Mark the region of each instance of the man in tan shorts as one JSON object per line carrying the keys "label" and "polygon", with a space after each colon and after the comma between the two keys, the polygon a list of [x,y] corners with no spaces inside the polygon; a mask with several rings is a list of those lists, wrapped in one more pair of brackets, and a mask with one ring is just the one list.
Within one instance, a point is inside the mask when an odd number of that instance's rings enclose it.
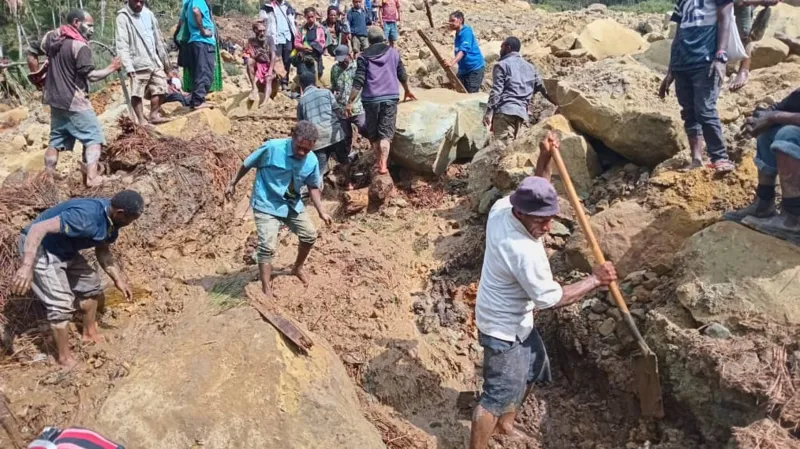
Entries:
{"label": "man in tan shorts", "polygon": [[165,69],[169,67],[168,59],[155,16],[144,4],[143,0],[127,0],[125,6],[118,11],[116,21],[116,45],[118,54],[131,81],[131,102],[137,117],[137,121],[141,124],[145,123],[142,99],[149,99],[151,103],[149,122],[153,124],[169,121],[161,115],[160,109],[168,92],[168,82]]}

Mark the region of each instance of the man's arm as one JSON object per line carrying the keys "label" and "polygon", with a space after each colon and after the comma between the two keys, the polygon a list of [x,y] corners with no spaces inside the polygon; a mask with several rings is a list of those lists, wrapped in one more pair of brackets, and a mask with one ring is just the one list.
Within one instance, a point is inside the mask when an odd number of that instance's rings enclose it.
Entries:
{"label": "man's arm", "polygon": [[398,61],[397,72],[398,81],[400,82],[404,90],[404,101],[409,100],[416,100],[415,96],[412,92],[408,84],[408,77],[401,57]]}
{"label": "man's arm", "polygon": [[79,50],[76,62],[76,71],[79,75],[84,76],[91,82],[99,81],[107,77],[120,69],[121,65],[121,61],[119,57],[114,57],[109,65],[103,69],[97,71],[94,67],[92,59],[91,51],[88,46],[85,46]]}
{"label": "man's arm", "polygon": [[30,289],[33,276],[33,270],[36,254],[43,238],[48,234],[56,234],[61,232],[61,221],[60,217],[55,217],[32,225],[27,234],[23,251],[22,264],[15,274],[12,281],[11,292],[16,295],[25,295]]}
{"label": "man's arm", "polygon": [[456,65],[461,61],[465,54],[465,52],[463,51],[458,51],[458,52],[454,58],[448,63],[449,67],[452,67]]}
{"label": "man's arm", "polygon": [[723,6],[717,8],[717,18],[718,22],[717,37],[717,52],[723,51],[727,51],[730,34],[730,22],[733,16],[731,12],[733,8],[733,3],[728,3]]}
{"label": "man's arm", "polygon": [[128,26],[130,22],[124,15],[124,13],[119,13],[116,18],[116,25],[115,40],[117,55],[120,59],[123,67],[128,74],[133,74],[134,70],[130,47],[128,40],[129,35],[128,30]]}
{"label": "man's arm", "polygon": [[565,307],[574,304],[590,293],[601,285],[599,280],[593,275],[592,275],[581,281],[568,285],[562,287],[562,299],[552,307],[555,308]]}
{"label": "man's arm", "polygon": [[506,78],[505,72],[500,64],[496,64],[493,69],[492,76],[492,85],[485,115],[486,117],[490,117],[493,115],[494,111],[497,106],[502,93],[505,88]]}
{"label": "man's arm", "polygon": [[39,61],[37,56],[33,54],[29,53],[27,55],[27,65],[30,73],[38,72],[39,68]]}
{"label": "man's arm", "polygon": [[329,226],[333,223],[333,219],[325,210],[321,200],[321,193],[318,187],[313,187],[309,186],[309,193],[312,200],[313,204],[316,209],[318,213],[320,218]]}
{"label": "man's arm", "polygon": [[203,16],[201,10],[197,7],[193,7],[192,12],[193,18],[197,28],[199,29],[202,36],[207,37],[211,37],[213,34],[211,30],[204,28],[203,23]]}
{"label": "man's arm", "polygon": [[103,243],[95,248],[95,253],[99,264],[112,280],[117,288],[123,293],[127,301],[132,301],[132,292],[129,286],[127,277],[117,264],[110,250],[110,245],[107,243]]}

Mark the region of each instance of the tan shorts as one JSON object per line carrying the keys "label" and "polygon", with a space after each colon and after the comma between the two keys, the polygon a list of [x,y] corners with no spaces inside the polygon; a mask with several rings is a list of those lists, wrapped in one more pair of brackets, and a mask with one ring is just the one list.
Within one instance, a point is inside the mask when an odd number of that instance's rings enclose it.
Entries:
{"label": "tan shorts", "polygon": [[522,118],[516,116],[499,113],[494,113],[492,120],[493,135],[499,140],[513,140],[517,137],[521,127],[525,124]]}
{"label": "tan shorts", "polygon": [[133,73],[131,85],[131,97],[135,97],[149,99],[153,96],[164,95],[168,94],[168,82],[166,74],[163,69],[160,68],[153,71],[141,71]]}

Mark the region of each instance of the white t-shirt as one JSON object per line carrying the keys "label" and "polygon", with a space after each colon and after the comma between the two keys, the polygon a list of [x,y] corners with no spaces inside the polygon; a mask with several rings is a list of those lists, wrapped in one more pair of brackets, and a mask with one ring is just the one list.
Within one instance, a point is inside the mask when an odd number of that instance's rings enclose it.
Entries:
{"label": "white t-shirt", "polygon": [[513,214],[509,196],[496,202],[489,213],[486,235],[486,247],[476,304],[476,323],[479,330],[485,334],[506,341],[525,340],[533,329],[533,312],[535,308],[544,309],[552,307],[562,299],[562,288],[553,278],[548,258],[541,239],[534,239],[520,221]]}
{"label": "white t-shirt", "polygon": [[183,90],[182,89],[182,82],[179,78],[175,77],[174,77],[170,79],[170,82],[175,89],[179,91]]}

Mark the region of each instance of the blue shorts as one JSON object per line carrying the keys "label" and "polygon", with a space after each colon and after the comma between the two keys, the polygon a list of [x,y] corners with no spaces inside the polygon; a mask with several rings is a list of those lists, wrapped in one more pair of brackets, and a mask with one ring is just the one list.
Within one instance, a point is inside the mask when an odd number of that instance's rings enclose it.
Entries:
{"label": "blue shorts", "polygon": [[386,40],[392,42],[396,42],[399,36],[397,24],[394,22],[385,22],[383,28],[384,32],[384,36]]}
{"label": "blue shorts", "polygon": [[516,411],[522,404],[528,387],[534,383],[552,381],[549,359],[538,331],[534,328],[530,334],[523,343],[517,339],[513,342],[498,339],[479,332],[479,342],[484,349],[483,377],[484,381],[482,394],[479,402],[481,406],[493,415],[497,417],[507,413]]}
{"label": "blue shorts", "polygon": [[755,158],[755,163],[760,173],[772,176],[778,175],[776,152],[780,152],[800,161],[800,127],[792,125],[775,125],[768,130],[757,137],[757,152]]}
{"label": "blue shorts", "polygon": [[50,137],[49,146],[60,151],[72,151],[76,140],[80,141],[86,149],[89,145],[105,145],[105,140],[103,130],[93,110],[77,111],[69,111],[51,107]]}

